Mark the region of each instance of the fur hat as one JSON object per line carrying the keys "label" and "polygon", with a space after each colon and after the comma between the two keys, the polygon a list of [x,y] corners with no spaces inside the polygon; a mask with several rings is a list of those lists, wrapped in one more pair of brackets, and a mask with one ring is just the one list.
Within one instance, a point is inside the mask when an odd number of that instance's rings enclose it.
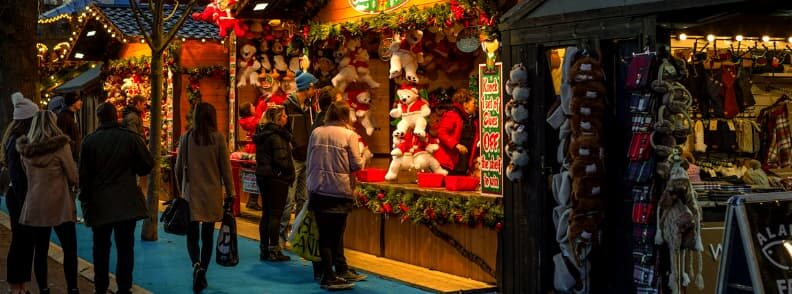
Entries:
{"label": "fur hat", "polygon": [[592,99],[595,100],[604,100],[607,94],[606,89],[602,82],[596,81],[591,81],[589,82],[579,83],[575,85],[572,89],[572,97]]}
{"label": "fur hat", "polygon": [[599,241],[601,232],[600,227],[602,220],[602,213],[598,211],[582,211],[574,208],[570,215],[568,239],[572,250],[578,263],[579,263],[587,257],[592,245],[597,244]]}
{"label": "fur hat", "polygon": [[19,92],[16,92],[11,95],[11,100],[14,107],[13,116],[13,120],[22,120],[32,118],[39,111],[39,107],[34,103],[30,100],[26,98]]}
{"label": "fur hat", "polygon": [[[512,100],[506,104],[509,109],[509,117],[515,121],[520,123],[524,123],[529,119],[530,115],[530,111],[528,103],[520,102],[512,103],[516,100]],[[510,103],[510,108],[509,106]]]}
{"label": "fur hat", "polygon": [[600,176],[604,174],[604,165],[602,160],[594,158],[584,157],[580,157],[572,161],[570,168],[570,174],[574,180],[574,178],[580,178],[586,176]]}
{"label": "fur hat", "polygon": [[594,135],[598,136],[602,131],[602,123],[600,119],[591,117],[578,115],[574,115],[571,119],[571,128],[573,136],[578,137],[585,135]]}
{"label": "fur hat", "polygon": [[600,141],[598,136],[579,136],[581,137],[574,138],[571,143],[568,150],[569,156],[573,160],[581,156],[585,157],[602,158],[603,152]]}
{"label": "fur hat", "polygon": [[585,198],[603,198],[598,196],[600,196],[602,192],[602,178],[598,176],[582,176],[574,179],[572,185],[572,195],[573,203],[576,199]]}
{"label": "fur hat", "polygon": [[572,209],[579,211],[601,211],[605,208],[605,204],[603,199],[599,198],[574,197],[573,197],[572,200]]}
{"label": "fur hat", "polygon": [[530,88],[529,88],[525,86],[515,86],[511,91],[512,96],[514,101],[521,102],[527,102],[530,97]]}
{"label": "fur hat", "polygon": [[580,115],[589,116],[600,117],[605,110],[605,106],[602,99],[588,99],[584,98],[574,97],[571,103],[571,115]]}
{"label": "fur hat", "polygon": [[601,66],[600,62],[596,59],[589,56],[584,56],[576,60],[576,61],[572,66],[569,74],[568,81],[572,84],[580,83],[590,81],[604,81],[604,73]]}
{"label": "fur hat", "polygon": [[522,167],[515,165],[513,162],[508,165],[506,169],[507,177],[510,181],[517,182],[521,180],[523,175]]}

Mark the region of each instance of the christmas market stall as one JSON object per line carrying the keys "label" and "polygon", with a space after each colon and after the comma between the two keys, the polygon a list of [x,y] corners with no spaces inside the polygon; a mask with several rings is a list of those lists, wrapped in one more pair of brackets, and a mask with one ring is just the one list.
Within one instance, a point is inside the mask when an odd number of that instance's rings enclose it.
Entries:
{"label": "christmas market stall", "polygon": [[[255,0],[239,8],[237,16],[248,15],[243,21],[248,32],[235,38],[236,79],[234,83],[239,114],[252,112],[249,105],[281,104],[294,88],[293,80],[298,71],[309,71],[320,80],[315,88],[337,100],[345,99],[355,108],[356,128],[362,138],[363,156],[367,158],[366,168],[358,174],[355,210],[351,213],[344,240],[352,266],[364,266],[358,256],[369,256],[402,263],[424,271],[418,275],[381,266],[371,266],[362,268],[435,290],[460,291],[493,289],[496,282],[498,232],[503,228],[503,206],[500,194],[504,175],[501,131],[504,119],[501,113],[502,86],[505,82],[502,65],[497,62],[498,39],[495,30],[498,6],[487,1],[355,1],[334,0],[312,2],[311,11],[316,13],[311,22],[254,15]],[[452,278],[442,283],[427,282],[432,275],[430,269]],[[241,173],[242,189],[254,188],[253,175]],[[244,146],[244,131],[240,123],[237,142]],[[311,99],[312,111],[318,111],[318,99]],[[251,155],[238,154],[239,158],[253,159]]]}
{"label": "christmas market stall", "polygon": [[[505,264],[502,271],[512,273],[501,280],[504,293],[542,293],[550,291],[568,293],[715,293],[722,248],[734,247],[723,238],[725,209],[730,196],[789,190],[789,127],[785,122],[789,114],[791,38],[783,26],[791,20],[784,10],[763,1],[636,1],[628,3],[613,1],[578,2],[573,6],[565,0],[526,1],[507,12],[501,20],[504,67],[525,67],[530,95],[527,141],[531,156],[521,181],[507,181],[504,187],[505,223],[526,223],[504,228],[501,253],[516,262]],[[520,103],[516,87],[508,99]],[[726,268],[744,268],[736,264],[725,264]]]}
{"label": "christmas market stall", "polygon": [[[76,62],[103,62],[99,83],[102,95],[98,102],[106,101],[115,104],[121,114],[132,96],[141,95],[148,99],[150,92],[150,50],[138,28],[132,7],[128,5],[89,4],[83,8],[72,12],[70,16],[74,30],[63,55],[69,60]],[[162,141],[164,153],[175,149],[175,140],[189,125],[193,105],[199,102],[207,102],[213,104],[217,110],[219,123],[229,120],[228,79],[228,50],[224,39],[219,36],[217,25],[189,18],[189,16],[166,51],[164,68],[166,93],[163,97],[162,111],[163,115]],[[165,11],[173,11],[174,16],[165,22],[166,27],[174,25],[179,15],[186,13],[201,13],[199,9],[187,12],[184,6],[166,6]],[[143,115],[144,133],[148,132],[150,122],[148,115]],[[219,124],[217,129],[228,135],[229,129],[228,124]],[[151,14],[144,4],[140,9],[143,14]],[[87,117],[94,107],[84,107]],[[162,167],[166,168],[170,164],[164,163]],[[92,132],[89,128],[83,132]]]}

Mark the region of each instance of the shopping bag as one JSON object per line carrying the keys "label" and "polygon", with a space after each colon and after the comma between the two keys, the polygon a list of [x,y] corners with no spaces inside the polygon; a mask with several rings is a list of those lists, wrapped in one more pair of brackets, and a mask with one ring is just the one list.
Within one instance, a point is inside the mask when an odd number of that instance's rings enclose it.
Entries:
{"label": "shopping bag", "polygon": [[216,246],[216,263],[222,266],[228,266],[226,267],[236,266],[239,262],[239,255],[237,237],[237,228],[235,218],[230,205],[227,205],[223,216],[222,223],[220,228]]}
{"label": "shopping bag", "polygon": [[177,196],[166,209],[161,217],[161,221],[164,227],[164,232],[177,235],[186,235],[190,221],[189,203],[183,198]]}
{"label": "shopping bag", "polygon": [[306,201],[301,209],[296,216],[289,233],[287,237],[287,240],[291,243],[295,242],[293,241],[304,219],[308,209],[309,201]]}
{"label": "shopping bag", "polygon": [[305,259],[310,261],[317,262],[321,260],[319,252],[319,233],[314,212],[310,211],[307,208],[300,212],[303,214],[303,218],[298,228],[291,239],[292,252]]}

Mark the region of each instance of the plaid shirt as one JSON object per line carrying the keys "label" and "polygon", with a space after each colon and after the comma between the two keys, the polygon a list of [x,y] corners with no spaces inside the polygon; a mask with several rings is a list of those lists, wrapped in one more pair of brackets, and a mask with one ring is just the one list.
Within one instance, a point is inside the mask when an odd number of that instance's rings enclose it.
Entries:
{"label": "plaid shirt", "polygon": [[770,122],[768,125],[769,129],[770,141],[767,157],[767,163],[768,168],[780,168],[792,166],[792,134],[790,131],[790,127],[787,116],[787,111],[786,107],[780,107],[771,112],[771,117]]}
{"label": "plaid shirt", "polygon": [[649,114],[634,114],[632,117],[632,132],[648,132],[653,122],[653,117]]}

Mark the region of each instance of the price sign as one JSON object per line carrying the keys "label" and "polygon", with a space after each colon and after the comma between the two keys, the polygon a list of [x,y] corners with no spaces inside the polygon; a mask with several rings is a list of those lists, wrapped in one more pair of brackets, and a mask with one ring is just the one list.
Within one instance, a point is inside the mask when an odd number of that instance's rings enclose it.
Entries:
{"label": "price sign", "polygon": [[502,194],[502,141],[502,109],[501,105],[503,96],[502,71],[502,62],[497,62],[493,71],[487,70],[486,64],[479,64],[479,115],[480,137],[481,185],[483,193],[498,194]]}

